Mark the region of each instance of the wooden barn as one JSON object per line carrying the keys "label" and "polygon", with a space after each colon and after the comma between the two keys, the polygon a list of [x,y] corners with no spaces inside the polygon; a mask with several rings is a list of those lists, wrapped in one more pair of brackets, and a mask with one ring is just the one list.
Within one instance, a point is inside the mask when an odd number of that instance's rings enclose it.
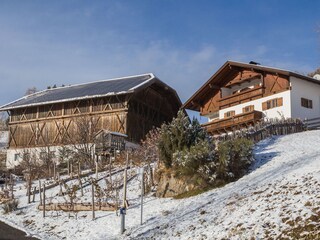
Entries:
{"label": "wooden barn", "polygon": [[212,134],[218,134],[249,126],[263,119],[286,118],[298,118],[302,119],[320,117],[320,80],[290,71],[282,69],[264,66],[254,62],[246,63],[228,61],[190,97],[183,106],[183,108],[200,112],[201,115],[208,118],[208,122],[202,125]]}
{"label": "wooden barn", "polygon": [[104,129],[128,135],[128,141],[138,143],[152,127],[158,127],[164,122],[168,122],[175,116],[181,105],[181,102],[175,90],[170,87],[150,73],[141,75],[127,77],[93,82],[89,83],[49,89],[29,95],[10,103],[0,107],[0,111],[6,111],[9,115],[9,140],[7,158],[7,167],[17,165],[24,149],[39,148],[49,146],[61,146],[66,145],[79,134],[94,135],[94,132]]}

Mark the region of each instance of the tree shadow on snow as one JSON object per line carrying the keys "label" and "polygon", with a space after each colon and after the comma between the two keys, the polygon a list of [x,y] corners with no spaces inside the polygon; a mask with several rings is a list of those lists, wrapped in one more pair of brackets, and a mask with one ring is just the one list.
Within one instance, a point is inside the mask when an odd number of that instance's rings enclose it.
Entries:
{"label": "tree shadow on snow", "polygon": [[256,144],[253,153],[254,161],[250,167],[248,173],[252,172],[257,169],[269,162],[280,154],[279,152],[269,151],[271,150],[273,145],[276,143],[280,136],[273,136],[260,142]]}

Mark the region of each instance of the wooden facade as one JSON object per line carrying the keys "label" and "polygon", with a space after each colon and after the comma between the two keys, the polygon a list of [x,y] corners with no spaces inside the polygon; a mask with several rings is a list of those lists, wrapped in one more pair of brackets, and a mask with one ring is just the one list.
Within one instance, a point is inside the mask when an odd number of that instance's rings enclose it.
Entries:
{"label": "wooden facade", "polygon": [[[220,82],[219,88],[205,96],[204,95],[201,103],[200,112],[201,115],[207,115],[225,108],[254,100],[260,98],[269,96],[280,92],[289,90],[290,86],[289,77],[284,75],[280,75],[275,73],[258,73],[253,70],[239,70],[238,74],[234,76],[229,76]],[[222,88],[230,88],[236,85],[240,86],[242,84],[246,82],[250,83],[251,81],[259,79],[260,81],[251,88],[245,88],[241,91],[233,93],[228,96],[222,96]]]}
{"label": "wooden facade", "polygon": [[101,97],[86,97],[85,99],[57,101],[49,104],[45,104],[10,108],[2,107],[8,112],[10,117],[9,126],[9,149],[15,149],[51,146],[58,146],[67,145],[77,134],[77,124],[84,119],[89,122],[88,125],[90,129],[88,134],[93,134],[99,130],[104,129],[128,135],[128,140],[137,143],[143,138],[152,127],[159,127],[163,122],[170,121],[175,115],[182,104],[175,91],[156,78],[146,84],[141,86],[133,91]]}
{"label": "wooden facade", "polygon": [[[228,61],[183,105],[183,108],[201,112],[200,115],[209,117],[210,121],[202,126],[213,134],[217,134],[231,130],[254,124],[264,117],[263,111],[282,106],[284,105],[284,98],[278,95],[291,89],[290,77],[292,76],[309,81],[315,82],[308,77],[284,70],[266,67],[254,64],[248,64]],[[260,103],[259,110],[255,109],[253,102],[257,103],[259,99],[266,99],[264,102]],[[235,110],[237,106],[242,106],[237,109],[238,113]],[[272,98],[276,93],[278,97]]]}

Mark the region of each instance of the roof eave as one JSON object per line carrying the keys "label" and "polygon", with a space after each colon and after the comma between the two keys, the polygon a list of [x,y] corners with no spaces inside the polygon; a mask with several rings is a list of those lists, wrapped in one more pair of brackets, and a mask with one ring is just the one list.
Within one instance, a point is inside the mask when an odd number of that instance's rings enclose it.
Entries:
{"label": "roof eave", "polygon": [[[195,106],[192,103],[199,95],[209,87],[209,85],[212,81],[214,79],[231,63],[233,62],[229,61],[226,61],[204,84],[182,105],[182,108],[187,109],[199,111],[200,109],[199,107]],[[195,107],[192,107],[193,106]]]}
{"label": "roof eave", "polygon": [[110,93],[97,95],[93,95],[75,98],[70,98],[57,101],[49,101],[45,102],[28,104],[15,106],[9,107],[4,107],[11,104],[19,100],[17,100],[13,102],[0,107],[0,112],[5,111],[7,111],[15,109],[29,107],[40,106],[50,104],[61,103],[87,99],[100,98],[110,96],[115,96],[127,94],[130,94],[134,92],[134,90],[127,90],[129,91],[125,91],[116,93]]}
{"label": "roof eave", "polygon": [[217,72],[210,77],[208,81],[203,84],[201,88],[197,91],[183,104],[182,108],[187,109],[199,111],[200,107],[192,103],[193,101],[197,103],[197,98],[205,92],[209,87],[210,89],[209,84],[227,67],[236,66],[234,67],[250,68],[256,70],[273,72],[279,74],[285,75],[288,76],[292,76],[308,81],[312,82],[316,84],[320,84],[320,81],[317,80],[307,76],[286,70],[282,69],[274,68],[266,66],[254,65],[245,63],[230,61],[226,61],[225,64],[220,67]]}

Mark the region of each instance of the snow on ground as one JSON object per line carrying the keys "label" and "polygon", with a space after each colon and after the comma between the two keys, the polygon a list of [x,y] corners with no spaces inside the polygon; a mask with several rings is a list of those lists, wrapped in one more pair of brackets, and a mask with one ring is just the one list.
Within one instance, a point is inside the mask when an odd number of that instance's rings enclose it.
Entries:
{"label": "snow on ground", "polygon": [[[256,161],[250,173],[236,182],[191,198],[181,200],[167,199],[160,199],[150,196],[146,197],[144,201],[144,223],[140,227],[140,182],[138,178],[134,178],[128,185],[128,197],[130,205],[126,217],[126,233],[120,237],[120,217],[114,212],[96,212],[96,220],[92,220],[91,212],[81,212],[68,218],[68,213],[60,212],[48,212],[47,217],[43,219],[41,211],[35,210],[40,201],[37,196],[36,202],[28,205],[23,184],[18,185],[15,193],[20,199],[20,208],[17,212],[6,215],[1,215],[0,219],[12,225],[20,228],[43,239],[169,239],[247,239],[253,237],[257,239],[269,238],[273,239],[287,233],[288,229],[298,228],[299,224],[308,224],[308,227],[320,231],[319,211],[320,201],[320,131],[311,131],[286,136],[270,138],[257,144],[254,152]],[[47,196],[52,197],[52,201],[62,201],[55,197],[60,187],[56,187],[47,191]],[[86,190],[82,200],[90,200],[90,191]],[[102,187],[105,181],[100,181]]]}
{"label": "snow on ground", "polygon": [[156,216],[147,220],[143,226],[133,228],[127,231],[126,238],[131,239],[147,238],[164,239],[251,239],[262,239],[269,238],[274,239],[289,230],[294,228],[298,229],[299,224],[307,224],[309,228],[316,229],[320,237],[320,233],[320,131],[313,131],[279,137],[274,137],[261,142],[256,146],[254,154],[257,161],[251,173],[237,181],[220,188],[189,199],[173,202],[169,214],[165,216]]}

